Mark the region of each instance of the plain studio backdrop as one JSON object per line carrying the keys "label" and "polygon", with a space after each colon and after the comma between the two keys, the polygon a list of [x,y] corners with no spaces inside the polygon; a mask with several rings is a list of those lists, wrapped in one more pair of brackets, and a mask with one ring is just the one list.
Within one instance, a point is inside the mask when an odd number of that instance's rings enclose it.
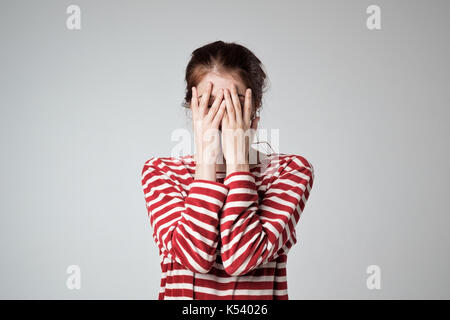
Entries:
{"label": "plain studio backdrop", "polygon": [[[315,166],[315,183],[297,229],[298,243],[289,251],[287,269],[289,299],[321,298],[330,299],[450,298],[450,213],[448,209],[450,85],[449,58],[450,1],[123,1],[10,1],[0,3],[0,67],[1,143],[0,298],[79,299],[157,299],[160,281],[160,261],[146,209],[140,178],[143,163],[151,156],[169,156],[177,142],[170,139],[174,130],[182,128],[191,131],[189,118],[181,105],[184,94],[184,72],[192,50],[215,40],[243,43],[263,61],[271,83],[263,101],[260,129],[279,129],[280,147],[275,151],[302,155]],[[366,7],[374,4],[381,8],[381,30],[368,30]],[[67,8],[74,3],[81,9],[81,30],[67,29]],[[73,265],[81,267],[81,289],[67,289],[67,267]],[[367,267],[376,264],[381,272],[381,289],[369,289]]]}

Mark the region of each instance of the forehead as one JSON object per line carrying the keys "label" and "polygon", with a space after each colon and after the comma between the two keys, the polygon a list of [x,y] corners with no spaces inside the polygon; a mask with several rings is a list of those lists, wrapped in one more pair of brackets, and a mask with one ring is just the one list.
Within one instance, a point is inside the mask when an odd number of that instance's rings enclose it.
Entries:
{"label": "forehead", "polygon": [[221,74],[214,72],[208,72],[202,79],[198,84],[197,87],[199,94],[201,94],[207,90],[207,85],[210,80],[213,83],[212,92],[213,95],[222,88],[226,88],[231,89],[231,86],[234,84],[239,94],[245,94],[246,87],[244,83],[237,77],[230,74]]}

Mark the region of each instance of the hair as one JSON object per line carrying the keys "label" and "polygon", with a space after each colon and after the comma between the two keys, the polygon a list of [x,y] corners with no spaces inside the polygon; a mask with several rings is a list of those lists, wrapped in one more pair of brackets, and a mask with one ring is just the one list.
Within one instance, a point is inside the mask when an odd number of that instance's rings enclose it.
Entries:
{"label": "hair", "polygon": [[220,73],[228,73],[239,78],[248,87],[252,89],[252,100],[257,111],[262,105],[262,97],[267,88],[267,76],[262,63],[249,49],[237,43],[233,42],[228,43],[221,41],[215,41],[196,49],[192,52],[190,60],[187,65],[185,74],[186,90],[185,97],[182,106],[186,108],[190,107],[192,96],[192,87],[197,85],[207,73],[214,71]]}
{"label": "hair", "polygon": [[[187,65],[185,73],[185,78],[186,86],[184,99],[181,106],[190,110],[192,95],[192,86],[197,87],[205,75],[210,72],[215,72],[223,74],[228,73],[234,77],[238,77],[244,83],[247,88],[251,88],[252,94],[252,99],[255,108],[255,112],[262,107],[263,93],[267,92],[268,78],[264,66],[260,60],[254,53],[244,46],[235,42],[226,42],[218,40],[205,45],[196,49],[192,52],[190,60]],[[262,141],[268,144],[273,151],[273,149],[267,141]]]}

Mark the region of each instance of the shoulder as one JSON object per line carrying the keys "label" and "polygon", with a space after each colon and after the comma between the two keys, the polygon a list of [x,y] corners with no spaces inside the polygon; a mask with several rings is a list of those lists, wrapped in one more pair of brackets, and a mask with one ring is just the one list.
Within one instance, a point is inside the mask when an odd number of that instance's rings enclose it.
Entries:
{"label": "shoulder", "polygon": [[312,164],[305,156],[297,154],[275,153],[267,157],[265,165],[263,165],[266,174],[271,175],[275,177],[288,173],[292,173],[305,179],[312,180],[314,179],[314,168]]}
{"label": "shoulder", "polygon": [[145,161],[142,167],[141,174],[144,175],[150,171],[157,171],[163,173],[169,173],[185,167],[186,163],[189,163],[190,156],[178,156],[174,157],[170,156],[162,157],[152,156]]}
{"label": "shoulder", "polygon": [[297,169],[302,169],[304,168],[309,170],[312,171],[314,170],[312,163],[304,156],[296,154],[287,154],[289,155],[285,155],[285,160],[287,164],[290,168]]}
{"label": "shoulder", "polygon": [[274,153],[267,156],[266,161],[268,163],[273,167],[282,167],[288,169],[307,169],[313,171],[314,169],[312,163],[304,156],[296,154]]}

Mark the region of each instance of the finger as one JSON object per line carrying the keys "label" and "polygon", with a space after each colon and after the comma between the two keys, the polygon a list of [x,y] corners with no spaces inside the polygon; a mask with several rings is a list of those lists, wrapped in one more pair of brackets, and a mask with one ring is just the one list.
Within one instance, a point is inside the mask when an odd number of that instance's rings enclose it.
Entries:
{"label": "finger", "polygon": [[252,107],[252,93],[250,88],[249,87],[246,91],[244,106],[244,120],[246,124],[250,124],[251,115]]}
{"label": "finger", "polygon": [[224,126],[226,126],[228,122],[228,116],[226,110],[226,101],[225,103],[224,112],[221,123],[222,124],[222,128],[224,128]]}
{"label": "finger", "polygon": [[225,90],[225,95],[227,116],[227,120],[230,122],[234,122],[236,118],[235,117],[235,113],[234,108],[230,95],[229,91],[226,87]]}
{"label": "finger", "polygon": [[240,102],[238,97],[236,88],[234,84],[232,84],[231,89],[231,96],[235,111],[235,115],[237,123],[240,124],[242,123],[242,114]]}
{"label": "finger", "polygon": [[213,128],[218,128],[218,127],[220,123],[223,119],[223,117],[225,113],[226,107],[225,109],[226,103],[225,105],[225,100],[222,100],[221,105],[220,103],[219,109],[214,118],[212,124],[215,127]]}
{"label": "finger", "polygon": [[223,89],[221,89],[216,97],[214,102],[208,113],[207,118],[208,121],[212,121],[214,118],[223,100]]}
{"label": "finger", "polygon": [[191,90],[192,94],[191,101],[191,110],[193,114],[193,118],[195,119],[197,118],[198,110],[198,100],[197,91],[195,86],[193,86]]}
{"label": "finger", "polygon": [[207,113],[207,107],[209,103],[210,96],[212,89],[212,82],[209,81],[207,85],[207,89],[205,93],[203,94],[201,98],[199,112],[202,117],[204,117]]}

